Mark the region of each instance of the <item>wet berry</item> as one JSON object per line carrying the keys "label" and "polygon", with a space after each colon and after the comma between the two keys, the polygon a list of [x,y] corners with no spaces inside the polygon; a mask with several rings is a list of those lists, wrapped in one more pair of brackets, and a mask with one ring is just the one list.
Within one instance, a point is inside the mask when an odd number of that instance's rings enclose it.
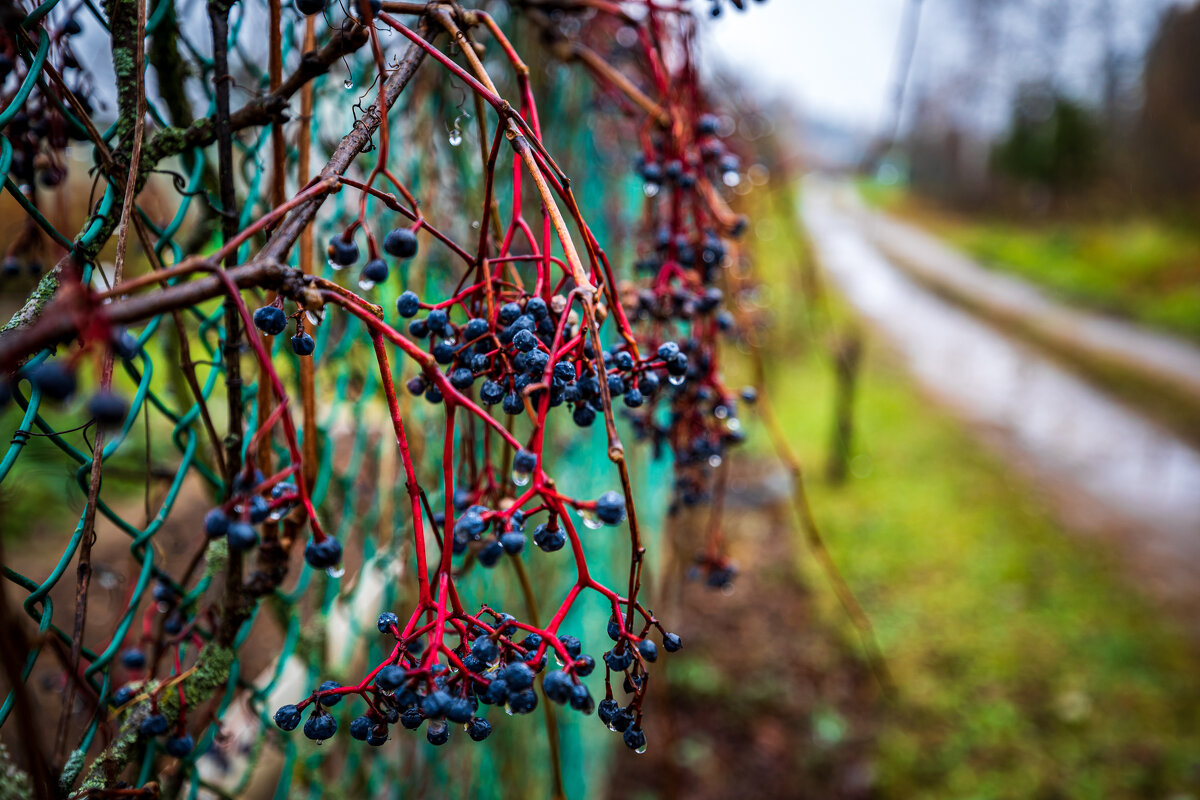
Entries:
{"label": "wet berry", "polygon": [[295,335],[291,338],[290,342],[294,353],[299,356],[311,356],[315,350],[315,340],[309,333],[303,332]]}
{"label": "wet berry", "polygon": [[165,734],[169,728],[169,724],[167,719],[162,713],[154,713],[143,719],[139,726],[139,732],[144,736],[159,736]]}
{"label": "wet berry", "polygon": [[383,243],[383,248],[386,253],[395,257],[405,259],[412,258],[418,251],[418,242],[416,234],[412,230],[405,228],[397,228],[389,232],[385,237]]}
{"label": "wet berry", "polygon": [[229,548],[233,551],[245,551],[254,547],[258,542],[258,534],[252,526],[246,522],[236,521],[229,526],[226,536]]}
{"label": "wet berry", "polygon": [[187,756],[194,748],[194,742],[192,737],[187,734],[182,734],[177,736],[169,737],[164,744],[165,751],[170,755],[177,758],[182,758]]}
{"label": "wet berry", "polygon": [[313,569],[326,569],[334,567],[341,561],[342,553],[342,546],[338,540],[327,535],[326,538],[320,541],[310,540],[305,549],[305,560]]}
{"label": "wet berry", "polygon": [[301,713],[297,706],[293,704],[288,704],[279,708],[275,713],[273,717],[275,724],[281,729],[285,731],[293,731],[298,725],[301,718]]}
{"label": "wet berry", "polygon": [[407,290],[398,297],[396,304],[397,311],[403,318],[413,318],[420,310],[420,301],[418,295],[410,290]]}
{"label": "wet berry", "polygon": [[317,706],[305,722],[303,729],[304,735],[308,738],[315,741],[324,741],[335,735],[338,727],[336,717]]}

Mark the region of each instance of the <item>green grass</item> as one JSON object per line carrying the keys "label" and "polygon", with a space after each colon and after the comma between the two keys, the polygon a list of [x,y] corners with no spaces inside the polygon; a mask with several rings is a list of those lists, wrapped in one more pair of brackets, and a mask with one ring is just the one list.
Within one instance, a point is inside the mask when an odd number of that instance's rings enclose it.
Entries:
{"label": "green grass", "polygon": [[[817,347],[799,353],[793,345],[809,322],[793,307],[779,322],[771,392],[790,441],[806,459],[814,508],[833,554],[869,614],[899,689],[895,702],[885,707],[878,743],[877,769],[883,796],[934,798],[1158,798],[1195,796],[1200,790],[1200,677],[1196,652],[1181,633],[1128,585],[1099,545],[1062,529],[1026,482],[982,449],[967,431],[916,389],[889,358],[881,341],[869,339],[857,410],[858,436],[850,483],[833,489],[818,478],[831,423],[832,370]],[[773,247],[763,267],[779,299],[796,279],[794,257]],[[814,586],[824,582],[802,553],[803,569]],[[845,326],[845,312],[830,300],[835,327]],[[768,451],[764,432],[756,429],[751,446]]]}
{"label": "green grass", "polygon": [[1126,318],[1200,342],[1200,236],[1193,230],[1146,217],[1109,221],[1066,221],[1034,225],[951,215],[914,203],[902,189],[865,181],[858,186],[866,203],[907,216],[937,233],[990,268],[1005,271],[1038,284],[1064,301]]}

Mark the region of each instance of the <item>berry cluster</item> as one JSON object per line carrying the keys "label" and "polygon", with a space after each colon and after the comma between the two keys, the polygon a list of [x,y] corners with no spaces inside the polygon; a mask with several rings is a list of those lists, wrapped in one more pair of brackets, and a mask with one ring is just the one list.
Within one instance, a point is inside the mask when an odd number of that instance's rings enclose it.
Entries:
{"label": "berry cluster", "polygon": [[[454,625],[460,643],[453,650],[441,642],[446,664],[438,661],[436,649],[427,647],[422,636],[436,629],[427,624],[414,629],[412,620],[402,631],[399,616],[389,611],[378,616],[378,630],[396,641],[390,656],[355,686],[341,686],[331,680],[323,683],[303,702],[281,706],[272,716],[278,728],[289,732],[299,727],[305,708],[312,706],[302,730],[307,738],[320,742],[333,736],[338,730],[337,718],[328,711],[348,695],[356,695],[366,702],[366,712],[349,722],[350,737],[377,747],[389,739],[389,727],[398,724],[411,731],[426,723],[426,739],[435,746],[448,742],[451,724],[461,725],[472,740],[481,742],[493,731],[483,706],[503,707],[509,714],[524,715],[535,711],[539,702],[534,679],[541,675],[541,692],[548,701],[569,707],[587,716],[597,712],[597,706],[583,681],[597,667],[594,657],[583,653],[579,638],[531,629],[512,616],[486,607],[477,615],[465,616]],[[630,749],[641,750],[646,744],[641,728],[641,699],[645,680],[644,665],[658,659],[658,647],[648,638],[649,624],[639,639],[627,635],[615,615],[609,625],[609,634],[617,644],[603,656],[607,670],[606,697],[599,703],[599,717],[611,730],[620,731]],[[612,673],[624,673],[624,690],[635,698],[623,709],[612,696]],[[663,648],[672,653],[682,646],[677,634],[662,633]],[[552,653],[562,667],[547,671],[548,656]]]}
{"label": "berry cluster", "polygon": [[[36,207],[39,189],[52,190],[61,185],[67,176],[67,149],[71,141],[89,141],[89,133],[81,119],[92,114],[90,75],[77,59],[71,47],[71,39],[83,30],[75,15],[59,16],[45,26],[47,53],[46,67],[53,69],[58,80],[73,95],[78,107],[64,103],[45,79],[38,81],[24,103],[4,126],[4,136],[12,150],[7,173],[23,196]],[[0,278],[13,279],[24,273],[35,276],[41,274],[45,240],[33,217],[25,217],[0,260]],[[0,106],[7,107],[21,85],[28,80],[30,67],[20,53],[18,33],[14,27],[0,31]]]}

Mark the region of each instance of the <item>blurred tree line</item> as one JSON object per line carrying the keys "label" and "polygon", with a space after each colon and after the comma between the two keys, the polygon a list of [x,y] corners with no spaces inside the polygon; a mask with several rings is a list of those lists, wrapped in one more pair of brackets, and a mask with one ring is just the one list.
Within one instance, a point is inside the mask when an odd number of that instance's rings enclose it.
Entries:
{"label": "blurred tree line", "polygon": [[944,25],[921,46],[935,53],[924,59],[924,73],[908,111],[907,135],[900,142],[913,186],[921,192],[961,208],[1022,215],[1069,215],[1149,209],[1195,215],[1200,211],[1200,6],[1164,0],[1148,0],[1133,7],[1121,0],[956,0],[956,25]]}

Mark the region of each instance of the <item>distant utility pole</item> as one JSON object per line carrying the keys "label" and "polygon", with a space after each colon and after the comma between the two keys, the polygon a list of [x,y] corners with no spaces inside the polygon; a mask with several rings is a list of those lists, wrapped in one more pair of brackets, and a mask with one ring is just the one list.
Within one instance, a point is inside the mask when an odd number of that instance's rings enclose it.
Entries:
{"label": "distant utility pole", "polygon": [[887,121],[881,132],[860,163],[860,171],[864,173],[873,172],[895,143],[901,121],[911,68],[919,33],[924,0],[908,0],[902,21],[892,71],[892,95]]}

